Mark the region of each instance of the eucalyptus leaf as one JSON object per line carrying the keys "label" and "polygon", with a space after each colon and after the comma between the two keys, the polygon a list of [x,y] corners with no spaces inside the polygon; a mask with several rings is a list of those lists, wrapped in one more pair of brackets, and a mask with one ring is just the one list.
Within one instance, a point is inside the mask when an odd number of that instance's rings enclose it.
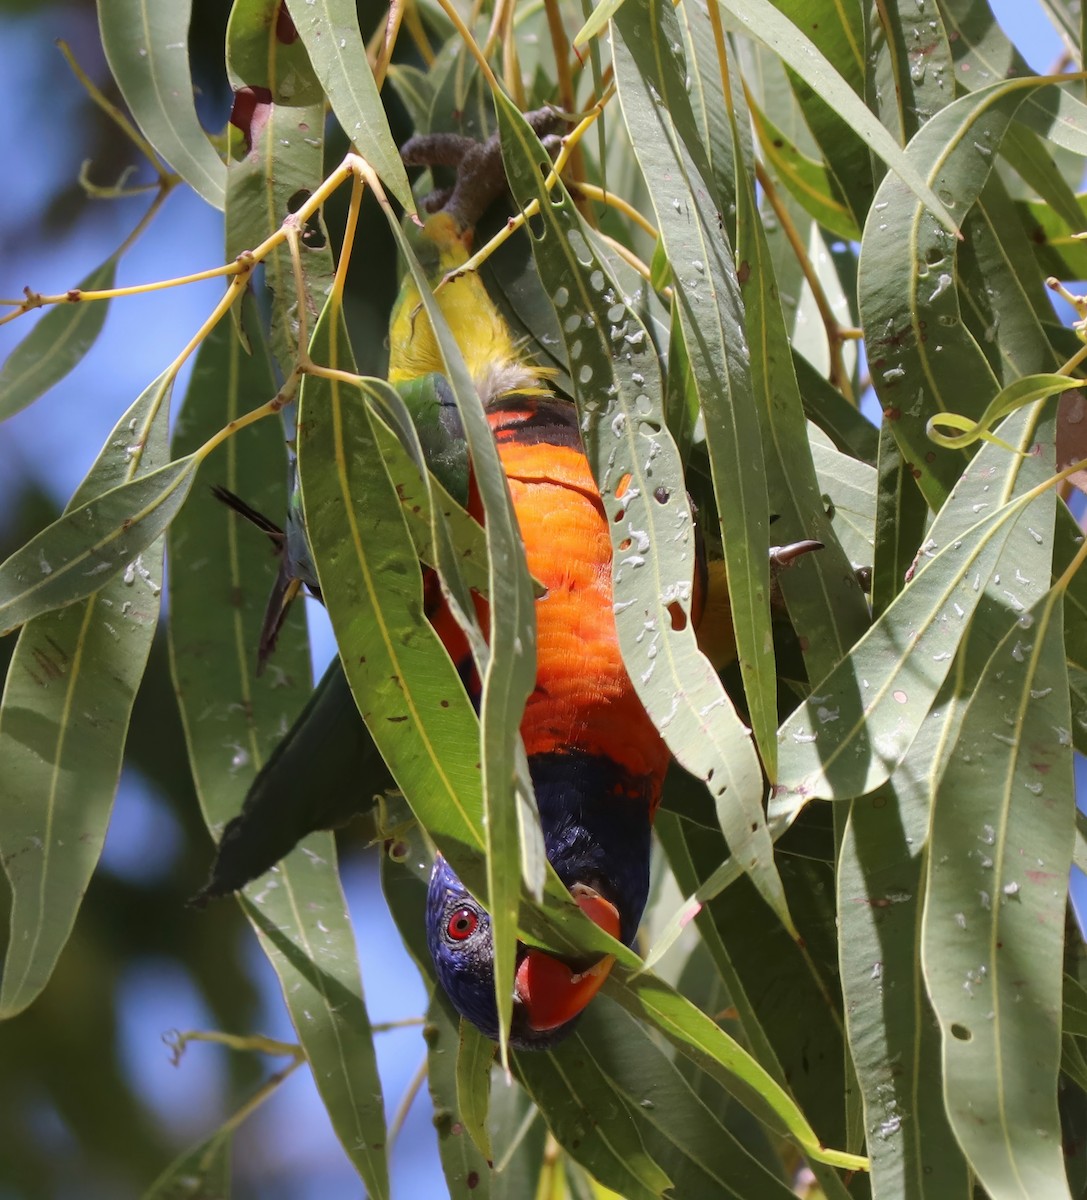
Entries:
{"label": "eucalyptus leaf", "polygon": [[[0,422],[27,407],[68,374],[82,359],[96,340],[104,324],[108,308],[108,302],[98,300],[59,304],[49,309],[26,337],[9,354],[0,370]],[[116,273],[116,258],[111,258],[80,281],[75,290],[81,292],[107,290],[113,287]]]}
{"label": "eucalyptus leaf", "polygon": [[150,0],[98,0],[99,30],[110,69],[140,129],[163,159],[207,202],[221,211],[225,202],[226,169],[199,122],[195,108],[188,48],[191,0],[163,5]]}

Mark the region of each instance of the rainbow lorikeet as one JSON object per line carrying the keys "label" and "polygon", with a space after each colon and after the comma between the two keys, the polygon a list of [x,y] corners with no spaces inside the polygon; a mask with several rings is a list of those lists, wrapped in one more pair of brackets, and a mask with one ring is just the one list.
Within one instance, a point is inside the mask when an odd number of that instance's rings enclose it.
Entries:
{"label": "rainbow lorikeet", "polygon": [[[612,607],[611,540],[605,512],[583,448],[575,406],[555,392],[549,371],[537,365],[517,340],[476,273],[447,282],[435,297],[462,353],[492,430],[520,528],[529,570],[544,589],[536,602],[537,678],[520,727],[533,782],[547,857],[579,906],[596,923],[628,946],[635,938],[648,895],[651,829],[671,755],[635,693],[621,656]],[[482,521],[465,440],[437,344],[409,275],[391,318],[389,379],[408,404],[432,472]],[[427,939],[439,981],[457,1010],[491,1038],[498,1034],[489,916],[439,853],[430,878],[426,909]],[[496,140],[483,145],[450,135],[430,135],[405,146],[405,161],[459,167],[458,183],[417,236],[417,251],[433,285],[465,263],[471,252],[475,223],[504,183]],[[519,945],[511,1042],[516,1047],[547,1047],[568,1031],[603,983],[612,961],[571,961]],[[253,786],[258,798],[276,776],[305,771],[315,751],[372,768],[377,754],[358,717],[338,663],[331,668],[302,717]],[[281,550],[285,564],[265,624],[260,658],[270,653],[283,604],[304,581],[314,591],[316,580],[288,536],[226,494],[222,498],[261,525]],[[478,702],[479,684],[466,638],[446,606],[435,574],[427,572],[425,612],[457,666],[471,697]],[[246,881],[230,861],[241,823],[226,832],[212,883],[204,894],[214,896]],[[704,557],[699,555],[692,618],[697,628],[707,588]],[[551,116],[529,114],[538,132],[545,132]],[[716,624],[730,628],[727,611]]]}
{"label": "rainbow lorikeet", "polygon": [[[651,824],[671,756],[635,693],[622,659],[612,610],[611,541],[607,518],[583,449],[575,406],[554,392],[549,375],[525,353],[475,272],[448,281],[435,297],[462,353],[492,430],[520,528],[529,570],[544,589],[536,604],[537,678],[520,726],[537,801],[547,858],[584,912],[611,934],[629,945],[635,937],[648,894]],[[427,939],[439,980],[457,1010],[491,1038],[498,1034],[489,915],[439,854],[430,880],[427,902]],[[441,356],[411,281],[403,289],[391,319],[389,379],[406,397],[434,471],[455,493],[468,464],[455,406],[441,379]],[[567,1030],[605,980],[611,962],[568,962],[523,944],[518,951],[511,1043],[516,1046],[547,1046]],[[465,264],[471,253],[478,203],[476,182],[497,156],[496,144],[473,148],[456,138],[451,145],[474,156],[471,176],[461,163],[460,186],[427,222],[418,240],[422,262],[435,282]],[[472,693],[477,687],[466,641],[433,587],[428,614]],[[431,136],[405,146],[406,161],[448,161],[449,141]],[[481,505],[468,478],[468,512],[482,520]],[[411,388],[417,380],[435,381],[421,390]]]}

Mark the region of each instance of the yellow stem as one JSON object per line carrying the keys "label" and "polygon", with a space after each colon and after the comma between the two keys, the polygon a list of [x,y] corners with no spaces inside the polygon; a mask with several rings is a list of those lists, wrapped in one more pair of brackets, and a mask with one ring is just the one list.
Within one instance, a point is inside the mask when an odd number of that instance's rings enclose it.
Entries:
{"label": "yellow stem", "polygon": [[330,296],[335,298],[335,304],[341,304],[345,285],[347,268],[351,257],[365,186],[362,177],[357,174],[353,176],[351,196],[340,255]]}
{"label": "yellow stem", "polygon": [[475,60],[492,90],[496,92],[500,90],[500,85],[493,71],[470,30],[450,0],[437,0],[440,6],[453,25],[468,51]]}
{"label": "yellow stem", "polygon": [[373,58],[373,73],[378,90],[380,91],[384,83],[403,19],[405,8],[409,0],[391,0],[388,14],[380,46]]}
{"label": "yellow stem", "polygon": [[308,359],[302,366],[303,373],[351,386],[360,387],[365,377],[360,375],[335,368],[315,363]]}
{"label": "yellow stem", "polygon": [[594,184],[586,182],[577,182],[571,190],[575,189],[587,198],[612,208],[620,212],[636,225],[654,241],[658,240],[659,234],[655,226],[627,200]]}
{"label": "yellow stem", "polygon": [[403,19],[410,37],[427,67],[431,67],[435,61],[436,57],[419,14],[417,3],[413,0],[409,0]]}

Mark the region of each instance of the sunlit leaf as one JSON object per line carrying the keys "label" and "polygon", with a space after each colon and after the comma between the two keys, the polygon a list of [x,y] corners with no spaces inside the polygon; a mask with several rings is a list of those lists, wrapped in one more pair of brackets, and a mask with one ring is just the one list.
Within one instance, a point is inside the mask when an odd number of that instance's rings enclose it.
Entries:
{"label": "sunlit leaf", "polygon": [[1018,455],[987,444],[954,491],[932,526],[923,551],[925,564],[840,665],[815,687],[815,693],[782,725],[779,784],[769,806],[771,818],[795,814],[811,797],[850,798],[868,793],[880,785],[909,747],[945,678],[963,631],[984,594],[984,587],[1017,520],[1030,520],[1024,512],[1032,494],[1023,490],[1026,480],[1037,481],[1038,459],[1024,454],[1034,443],[1037,410],[1020,410],[1000,426],[1002,438],[1018,448]]}
{"label": "sunlit leaf", "polygon": [[305,0],[287,0],[287,7],[334,113],[348,138],[379,176],[386,187],[409,212],[414,212],[415,206],[405,170],[396,148],[366,54],[354,0]]}
{"label": "sunlit leaf", "polygon": [[0,632],[7,633],[39,615],[85,598],[123,570],[130,586],[143,566],[139,556],[163,533],[184,502],[193,481],[199,460],[189,455],[127,481],[77,507],[70,507],[60,518],[0,565]]}
{"label": "sunlit leaf", "polygon": [[931,853],[923,935],[925,977],[941,1024],[948,1113],[958,1139],[978,1177],[994,1198],[1067,1194],[1055,1091],[1061,1054],[1060,1025],[1065,898],[1074,831],[1071,745],[1066,732],[1070,723],[1062,637],[1061,590],[1047,591],[1054,499],[1049,496],[1049,517],[1036,506],[1031,517],[1042,540],[1037,553],[1024,549],[1017,588],[1024,598],[1022,614],[994,649],[967,709],[934,798]]}
{"label": "sunlit leaf", "polygon": [[[952,410],[977,416],[1000,387],[984,353],[963,320],[958,290],[955,243],[893,175],[882,183],[866,225],[859,266],[859,297],[873,383],[884,411],[931,507],[939,507],[967,459],[957,451],[936,449],[924,434],[927,419]],[[924,167],[929,182],[941,191],[964,217],[984,186],[1006,127],[1036,81],[1029,79],[994,85],[954,102],[932,119],[912,141],[907,154]]]}

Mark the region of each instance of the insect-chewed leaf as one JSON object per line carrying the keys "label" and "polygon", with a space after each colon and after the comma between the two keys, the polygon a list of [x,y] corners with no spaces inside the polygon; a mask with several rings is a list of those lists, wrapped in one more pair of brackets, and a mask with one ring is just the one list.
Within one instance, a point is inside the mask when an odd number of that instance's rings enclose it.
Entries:
{"label": "insect-chewed leaf", "polygon": [[[1067,886],[1075,831],[1073,774],[1067,675],[1063,643],[1062,584],[1050,588],[1056,497],[1049,491],[1031,507],[1029,538],[1022,538],[1014,575],[1004,583],[1013,611],[1004,618],[1010,627],[994,647],[970,697],[934,794],[922,943],[925,978],[942,1031],[947,1111],[961,1147],[989,1194],[996,1198],[1067,1195],[1056,1094],[1061,1052],[1062,967]],[[1043,437],[1052,467],[1053,423]]]}
{"label": "insect-chewed leaf", "polygon": [[[263,676],[256,677],[256,653],[266,598],[277,569],[264,538],[203,488],[194,493],[170,530],[170,656],[197,793],[207,824],[217,834],[237,813],[255,776],[306,701],[310,678],[308,646],[301,614],[290,614],[279,634],[275,656]],[[243,906],[278,977],[292,1019],[335,1132],[373,1196],[388,1196],[383,1103],[353,934],[339,880],[331,833],[312,834],[272,872],[245,889]],[[244,320],[252,353],[246,353],[231,324],[223,320],[200,350],[179,424],[174,449],[187,450],[275,393],[271,362],[255,321]],[[286,463],[281,429],[275,419],[258,423],[213,452],[209,465],[226,486],[261,510],[277,514],[286,510]],[[209,595],[231,599],[229,607],[208,604]],[[359,787],[361,780],[349,779],[338,786]]]}
{"label": "insect-chewed leaf", "polygon": [[[931,508],[938,509],[968,460],[960,452],[934,449],[925,432],[927,419],[951,411],[977,417],[1000,385],[982,349],[964,321],[958,290],[959,269],[955,242],[896,177],[889,175],[882,183],[865,227],[859,266],[858,293],[874,386],[880,401]],[[912,140],[906,154],[926,170],[928,181],[951,201],[964,218],[986,183],[1005,131],[1036,79],[1003,82],[961,98],[938,113]]]}
{"label": "insect-chewed leaf", "polygon": [[0,633],[7,633],[39,615],[81,600],[98,590],[115,575],[124,570],[127,583],[132,583],[138,570],[137,559],[163,533],[180,508],[192,484],[199,461],[195,456],[187,456],[121,484],[81,506],[67,510],[60,518],[0,565]]}
{"label": "insect-chewed leaf", "polygon": [[1020,450],[1018,455],[987,444],[960,481],[934,523],[923,550],[923,567],[848,655],[781,727],[779,782],[769,808],[771,818],[789,818],[811,798],[851,798],[868,793],[883,783],[908,749],[931,706],[1010,533],[1030,499],[1028,488],[1048,479],[1037,456],[1025,456],[1033,443],[1039,416],[1037,407],[1014,414],[1001,425],[1001,436]]}
{"label": "insect-chewed leaf", "polygon": [[[771,778],[775,775],[776,673],[769,605],[769,511],[759,421],[749,368],[742,301],[727,238],[720,228],[719,202],[684,86],[685,69],[672,47],[680,47],[679,27],[671,8],[651,0],[628,0],[616,22],[615,67],[623,115],[656,211],[663,246],[672,269],[677,312],[693,383],[702,410],[728,572],[732,621],[753,734]],[[677,210],[686,214],[686,220],[674,220]]]}
{"label": "insect-chewed leaf", "polygon": [[[57,305],[45,314],[26,337],[13,349],[0,370],[0,422],[30,405],[72,370],[95,342],[104,324],[108,306],[106,301],[88,301]],[[80,281],[76,290],[83,291],[107,290],[114,285],[117,259],[111,258]]]}
{"label": "insect-chewed leaf", "polygon": [[[0,778],[4,779],[5,800],[0,829],[0,856],[11,890],[10,935],[0,983],[0,1016],[13,1016],[27,1006],[45,985],[70,932],[101,849],[118,780],[129,719],[157,624],[162,566],[161,546],[153,544],[137,559],[131,579],[117,575],[89,598],[29,621],[20,634],[7,675],[0,713]],[[167,458],[168,406],[173,377],[166,374],[153,382],[120,419],[70,505],[76,509],[136,476],[157,469]]]}
{"label": "insect-chewed leaf", "polygon": [[416,211],[406,172],[396,148],[367,57],[354,0],[288,0],[287,7],[298,33],[306,47],[315,72],[337,118],[347,137],[382,180],[386,187],[409,212]]}
{"label": "insect-chewed leaf", "polygon": [[194,103],[188,49],[191,0],[181,0],[165,5],[146,0],[100,0],[98,7],[100,34],[110,69],[138,125],[153,147],[189,185],[215,208],[224,208],[226,169],[199,122]]}
{"label": "insect-chewed leaf", "polygon": [[681,764],[710,785],[730,847],[775,911],[789,921],[761,806],[761,773],[748,732],[735,713],[716,674],[697,646],[691,620],[694,549],[691,514],[676,446],[664,422],[662,373],[644,325],[590,244],[567,194],[548,196],[536,166],[543,154],[535,136],[508,102],[497,97],[504,158],[514,194],[521,206],[538,199],[543,228],[533,241],[540,277],[554,298],[572,361],[580,362],[574,380],[586,451],[595,476],[612,533],[614,606],[617,631],[627,669],[643,704]]}

